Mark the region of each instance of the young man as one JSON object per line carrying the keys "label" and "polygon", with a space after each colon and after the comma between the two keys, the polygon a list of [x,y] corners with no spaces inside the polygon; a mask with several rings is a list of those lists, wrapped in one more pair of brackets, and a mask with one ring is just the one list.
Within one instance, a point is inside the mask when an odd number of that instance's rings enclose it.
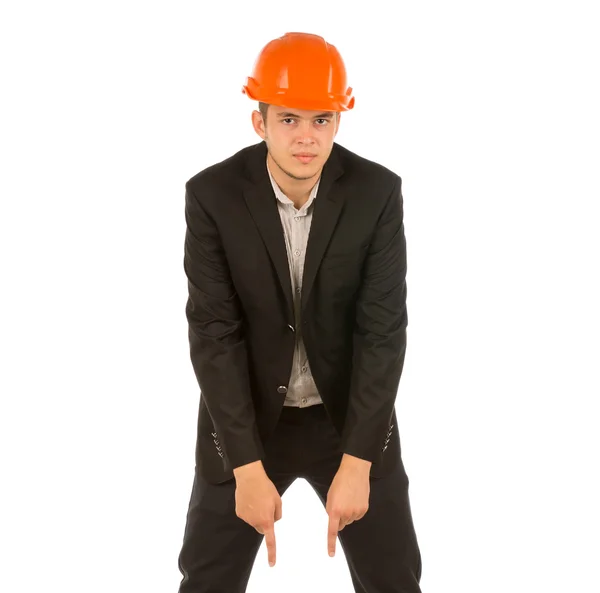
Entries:
{"label": "young man", "polygon": [[186,231],[184,265],[190,291],[187,306],[191,360],[200,388],[195,476],[178,567],[183,575],[179,593],[244,592],[260,545],[265,536],[271,566],[276,558],[274,523],[283,517],[281,497],[297,477],[306,479],[325,506],[330,523],[323,541],[332,556],[339,535],[356,593],[420,592],[421,557],[412,520],[394,405],[405,357],[407,317],[406,302],[406,250],[400,177],[385,167],[361,157],[334,142],[342,112],[355,106],[342,59],[336,48],[317,35],[289,33],[264,47],[243,90],[260,108],[252,114],[252,125],[263,140],[198,173],[186,183]]}

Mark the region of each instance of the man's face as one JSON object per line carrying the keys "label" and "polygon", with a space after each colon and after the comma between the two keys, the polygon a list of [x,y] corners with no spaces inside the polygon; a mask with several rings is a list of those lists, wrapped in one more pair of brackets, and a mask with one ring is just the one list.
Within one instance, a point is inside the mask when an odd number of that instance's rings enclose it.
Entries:
{"label": "man's face", "polygon": [[[290,176],[300,180],[310,178],[318,174],[329,157],[339,125],[339,115],[332,111],[323,111],[303,110],[273,105],[269,105],[267,116],[266,129],[259,111],[253,112],[253,121],[256,132],[266,141],[271,156],[276,163]],[[315,156],[305,159],[299,158],[303,152]]]}

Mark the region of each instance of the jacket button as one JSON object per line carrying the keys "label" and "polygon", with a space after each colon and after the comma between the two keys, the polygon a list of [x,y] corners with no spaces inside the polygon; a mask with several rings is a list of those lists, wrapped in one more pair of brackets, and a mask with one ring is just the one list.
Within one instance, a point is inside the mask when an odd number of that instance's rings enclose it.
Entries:
{"label": "jacket button", "polygon": [[277,389],[278,393],[284,394],[287,393],[287,387],[285,386],[279,386]]}

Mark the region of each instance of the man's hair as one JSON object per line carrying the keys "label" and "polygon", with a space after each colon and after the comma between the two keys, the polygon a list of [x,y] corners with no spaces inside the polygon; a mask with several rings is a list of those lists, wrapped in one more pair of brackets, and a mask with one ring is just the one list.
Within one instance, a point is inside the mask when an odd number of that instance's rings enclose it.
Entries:
{"label": "man's hair", "polygon": [[[260,102],[259,101],[258,106],[259,110],[262,116],[263,120],[266,126],[267,120],[267,113],[269,105],[268,103]],[[339,117],[339,112],[335,112],[335,118],[338,119]]]}
{"label": "man's hair", "polygon": [[266,126],[267,118],[267,113],[269,105],[268,103],[260,102],[259,101],[258,106],[259,110],[262,116],[263,120]]}

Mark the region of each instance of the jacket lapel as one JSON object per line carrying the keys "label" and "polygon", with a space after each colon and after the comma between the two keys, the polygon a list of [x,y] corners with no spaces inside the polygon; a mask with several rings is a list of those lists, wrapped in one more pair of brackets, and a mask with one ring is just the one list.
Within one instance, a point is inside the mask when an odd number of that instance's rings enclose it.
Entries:
{"label": "jacket lapel", "polygon": [[[244,197],[251,215],[259,231],[273,263],[281,285],[291,319],[294,319],[293,296],[284,233],[277,205],[277,200],[271,184],[266,165],[267,150],[266,143],[263,141],[250,148],[247,164],[246,175],[249,182],[244,189]],[[343,196],[336,181],[344,172],[339,158],[338,145],[334,143],[331,153],[323,168],[316,198],[313,203],[313,214],[304,267],[302,298],[302,311],[306,305],[319,266],[340,214],[343,202]]]}
{"label": "jacket lapel", "polygon": [[313,284],[324,253],[329,243],[343,206],[343,193],[337,180],[343,173],[343,168],[340,161],[336,143],[323,169],[316,198],[313,203],[313,213],[305,260],[303,276],[301,302],[303,312],[308,301]]}

